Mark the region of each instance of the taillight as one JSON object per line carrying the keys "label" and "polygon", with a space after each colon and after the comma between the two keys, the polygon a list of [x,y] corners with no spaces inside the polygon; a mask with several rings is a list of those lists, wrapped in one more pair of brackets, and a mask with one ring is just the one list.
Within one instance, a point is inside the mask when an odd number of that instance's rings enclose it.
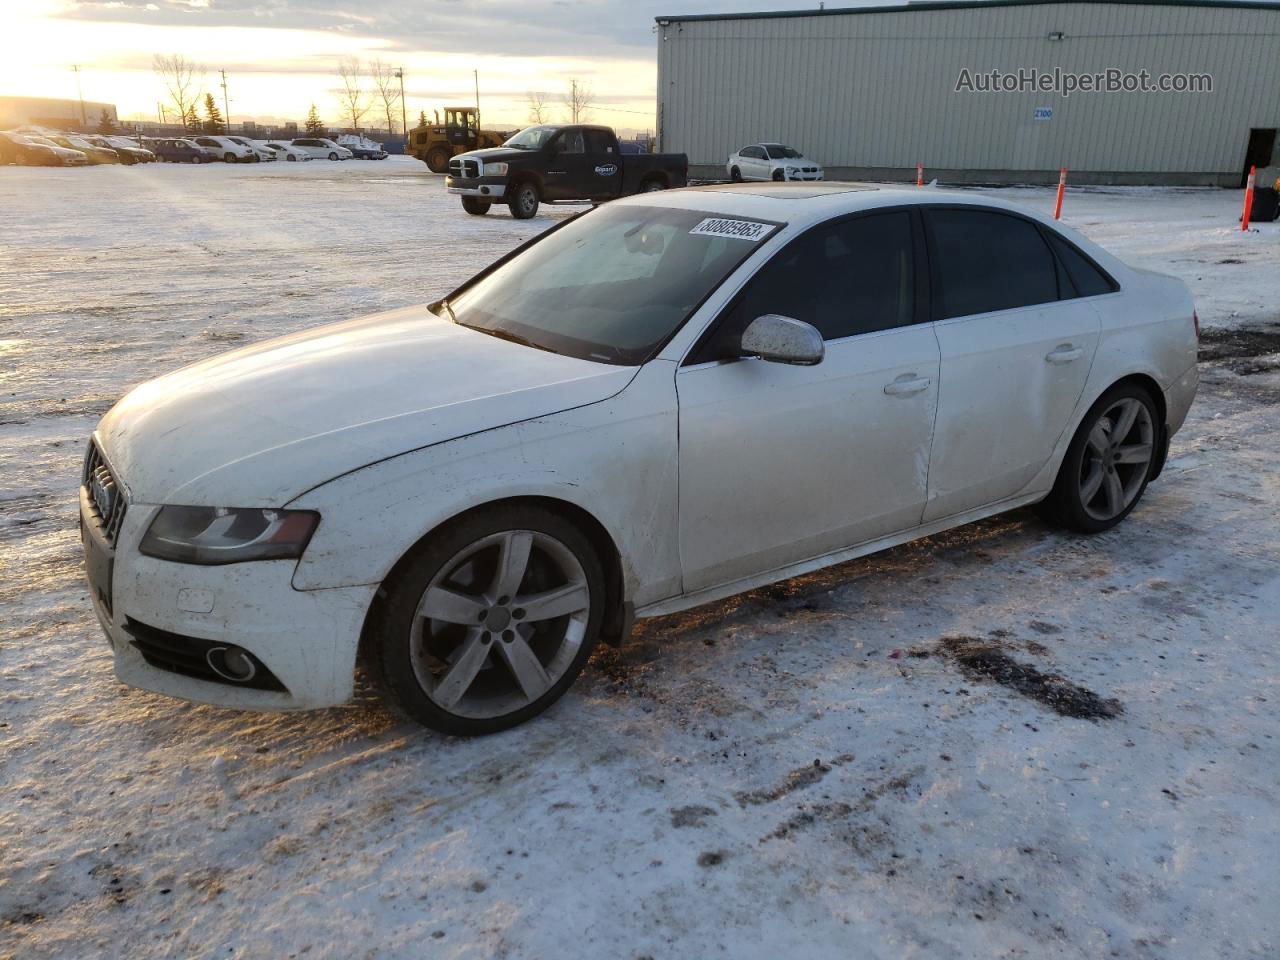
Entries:
{"label": "taillight", "polygon": [[1193,309],[1193,322],[1195,334],[1198,341],[1201,335],[1200,322],[1198,316],[1198,312]]}

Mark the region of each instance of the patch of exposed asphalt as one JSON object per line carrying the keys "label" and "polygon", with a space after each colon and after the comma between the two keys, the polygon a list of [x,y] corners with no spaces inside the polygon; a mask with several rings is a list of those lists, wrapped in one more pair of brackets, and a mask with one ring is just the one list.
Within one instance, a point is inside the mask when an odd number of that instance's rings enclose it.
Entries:
{"label": "patch of exposed asphalt", "polygon": [[997,646],[986,640],[964,636],[943,638],[940,642],[940,651],[959,666],[962,672],[971,680],[996,682],[1046,706],[1063,716],[1091,720],[1112,719],[1123,713],[1123,705],[1116,699],[1107,699],[1056,674],[1042,672],[1034,667],[1015,660]]}
{"label": "patch of exposed asphalt", "polygon": [[1212,329],[1203,331],[1199,342],[1199,360],[1203,362],[1220,363],[1238,375],[1243,376],[1255,375],[1280,368],[1280,329],[1280,324],[1273,323],[1258,327],[1229,329]]}
{"label": "patch of exposed asphalt", "polygon": [[779,783],[770,788],[741,792],[735,797],[741,807],[760,805],[775,801],[797,790],[805,788],[822,780],[834,767],[851,761],[855,758],[850,754],[843,754],[824,764],[820,759],[815,759],[813,763],[793,770]]}
{"label": "patch of exposed asphalt", "polygon": [[761,838],[761,843],[771,840],[785,838],[794,833],[819,823],[838,821],[868,813],[882,797],[890,793],[904,793],[913,781],[924,772],[924,766],[918,766],[905,773],[892,777],[873,787],[866,789],[862,797],[855,803],[835,801],[802,807],[797,813],[780,823],[772,832]]}
{"label": "patch of exposed asphalt", "polygon": [[711,807],[694,804],[671,809],[671,819],[673,828],[700,827],[707,818],[717,816],[717,811]]}

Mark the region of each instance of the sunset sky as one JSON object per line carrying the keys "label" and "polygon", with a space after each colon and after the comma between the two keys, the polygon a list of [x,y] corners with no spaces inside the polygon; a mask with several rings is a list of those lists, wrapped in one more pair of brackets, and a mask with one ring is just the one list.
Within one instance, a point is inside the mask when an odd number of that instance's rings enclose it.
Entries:
{"label": "sunset sky", "polygon": [[474,101],[472,69],[480,70],[481,102],[486,126],[515,127],[528,121],[527,92],[545,90],[559,120],[561,95],[570,77],[582,78],[596,94],[592,120],[630,129],[652,129],[654,118],[655,57],[654,16],[664,14],[814,7],[812,0],[503,0],[59,0],[0,0],[6,44],[0,62],[0,95],[77,97],[73,64],[80,64],[84,98],[116,104],[121,118],[155,118],[166,93],[151,67],[154,54],[180,53],[206,67],[205,87],[221,99],[217,70],[227,70],[232,120],[302,120],[313,101],[326,122],[340,123],[335,66],[340,57],[374,58],[405,68],[409,124],[419,111]]}

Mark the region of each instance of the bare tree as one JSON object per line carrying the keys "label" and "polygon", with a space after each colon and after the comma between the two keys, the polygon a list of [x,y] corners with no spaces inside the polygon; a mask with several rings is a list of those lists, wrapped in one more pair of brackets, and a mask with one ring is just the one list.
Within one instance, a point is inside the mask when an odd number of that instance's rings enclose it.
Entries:
{"label": "bare tree", "polygon": [[542,124],[550,121],[550,111],[547,101],[547,95],[541,91],[529,91],[527,95],[528,107],[528,120],[534,124]]}
{"label": "bare tree", "polygon": [[587,84],[575,77],[570,79],[569,87],[566,91],[563,100],[564,104],[568,111],[569,122],[575,124],[587,122],[590,110],[595,101],[594,94]]}
{"label": "bare tree", "polygon": [[395,69],[386,64],[379,58],[372,61],[370,68],[370,73],[376,90],[376,94],[382,105],[386,122],[386,128],[390,134],[395,134],[393,115],[394,109],[399,102],[401,96]]}
{"label": "bare tree", "polygon": [[185,122],[193,113],[200,97],[200,88],[206,71],[204,67],[187,60],[183,55],[175,53],[168,55],[156,55],[153,59],[153,70],[161,79],[178,114]]}
{"label": "bare tree", "polygon": [[338,63],[337,72],[343,87],[337,91],[342,108],[344,118],[350,121],[349,126],[353,132],[358,132],[362,118],[369,109],[370,101],[368,94],[363,85],[364,77],[360,61],[355,58],[342,58]]}

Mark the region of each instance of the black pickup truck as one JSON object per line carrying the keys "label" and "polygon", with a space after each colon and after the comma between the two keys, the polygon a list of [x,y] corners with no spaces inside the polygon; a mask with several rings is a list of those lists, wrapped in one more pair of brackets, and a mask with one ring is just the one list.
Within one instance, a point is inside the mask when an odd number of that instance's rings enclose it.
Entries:
{"label": "black pickup truck", "polygon": [[484,215],[495,201],[506,202],[514,218],[527,219],[535,215],[541,203],[603,201],[637,193],[686,186],[688,162],[685,154],[621,154],[615,133],[610,127],[589,125],[536,125],[520,131],[499,147],[477,150],[457,155],[450,160],[445,189],[461,197],[463,207],[469,214]]}

